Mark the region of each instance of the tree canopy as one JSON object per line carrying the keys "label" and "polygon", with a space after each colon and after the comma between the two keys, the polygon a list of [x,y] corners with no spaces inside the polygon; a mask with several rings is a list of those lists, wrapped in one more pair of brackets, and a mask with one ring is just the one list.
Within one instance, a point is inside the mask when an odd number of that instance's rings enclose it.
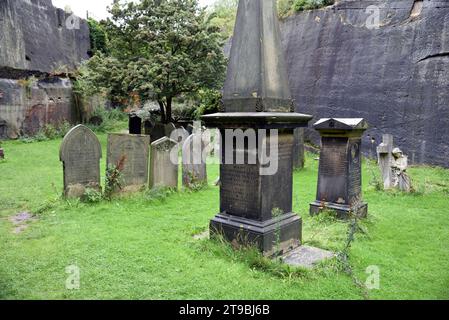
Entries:
{"label": "tree canopy", "polygon": [[222,50],[224,42],[218,28],[212,25],[205,11],[199,7],[196,0],[142,0],[138,3],[131,2],[123,4],[116,1],[110,10],[112,16],[103,24],[108,36],[108,55],[99,50],[87,64],[85,72],[81,74],[80,81],[88,80],[98,89],[106,90],[114,102],[130,105],[149,100],[156,100],[160,106],[162,122],[172,121],[172,102],[176,96],[193,94],[202,89],[221,89],[224,80],[226,63]]}

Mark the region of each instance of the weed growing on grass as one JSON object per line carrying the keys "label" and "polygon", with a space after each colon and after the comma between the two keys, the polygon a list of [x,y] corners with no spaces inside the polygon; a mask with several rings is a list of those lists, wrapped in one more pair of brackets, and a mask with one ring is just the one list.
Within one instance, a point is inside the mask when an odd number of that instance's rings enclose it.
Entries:
{"label": "weed growing on grass", "polygon": [[124,154],[119,160],[116,165],[108,166],[106,173],[105,183],[104,196],[106,200],[111,200],[114,193],[115,193],[123,188],[123,174],[122,174],[126,160],[126,156]]}
{"label": "weed growing on grass", "polygon": [[383,191],[384,189],[384,184],[381,178],[379,173],[376,171],[372,165],[368,165],[369,169],[370,167],[371,179],[369,185],[374,188],[375,191]]}
{"label": "weed growing on grass", "polygon": [[34,210],[34,213],[38,215],[40,215],[53,210],[59,205],[59,201],[60,199],[59,197],[55,197],[55,198],[48,199],[46,200]]}
{"label": "weed growing on grass", "polygon": [[337,262],[336,269],[345,273],[350,276],[356,286],[360,288],[365,299],[369,299],[369,295],[368,291],[363,282],[358,279],[354,273],[353,268],[350,262],[350,251],[352,244],[355,240],[356,233],[361,233],[366,234],[366,230],[359,224],[359,217],[352,214],[348,227],[347,234],[347,238],[343,249],[336,254]]}
{"label": "weed growing on grass", "polygon": [[97,190],[90,188],[86,188],[86,189],[82,197],[81,196],[81,201],[85,203],[89,203],[92,204],[101,202],[103,198],[103,196],[101,192]]}
{"label": "weed growing on grass", "polygon": [[[280,249],[281,241],[281,234],[280,223],[279,220],[276,224],[275,234],[275,238],[273,246],[274,248],[274,256],[281,254],[281,247]],[[284,213],[282,209],[278,208],[273,208],[272,213],[272,215],[273,219],[277,219],[283,215]]]}
{"label": "weed growing on grass", "polygon": [[174,189],[165,187],[156,187],[158,188],[149,189],[144,192],[144,196],[145,200],[152,202],[153,201],[159,201],[164,202],[168,197],[176,192]]}

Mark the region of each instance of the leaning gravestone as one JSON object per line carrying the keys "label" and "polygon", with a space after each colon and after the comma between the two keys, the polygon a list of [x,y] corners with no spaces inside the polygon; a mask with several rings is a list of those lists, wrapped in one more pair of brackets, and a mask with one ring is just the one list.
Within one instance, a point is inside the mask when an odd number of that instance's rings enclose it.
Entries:
{"label": "leaning gravestone", "polygon": [[183,145],[182,150],[182,165],[183,187],[191,188],[197,185],[207,184],[207,177],[206,160],[205,158],[207,154],[206,146],[201,133],[199,133],[190,135],[186,140]]}
{"label": "leaning gravestone", "polygon": [[86,189],[89,188],[101,191],[100,180],[100,160],[102,156],[102,152],[100,143],[97,137],[90,129],[83,125],[78,125],[70,130],[63,139],[60,149],[60,159],[63,163],[64,185],[64,194],[66,198],[80,197],[84,195]]}
{"label": "leaning gravestone", "polygon": [[311,214],[316,214],[325,209],[330,209],[335,210],[339,218],[347,218],[352,214],[362,217],[367,216],[367,204],[362,202],[361,196],[362,192],[361,187],[361,138],[368,125],[364,119],[321,119],[313,126],[321,134],[321,147],[317,196],[316,201],[310,205],[310,210]]}
{"label": "leaning gravestone", "polygon": [[383,137],[383,142],[377,147],[378,161],[382,176],[384,184],[384,189],[389,189],[394,187],[393,171],[391,167],[393,160],[393,154],[392,152],[394,147],[393,144],[393,136],[390,134],[384,134]]}
{"label": "leaning gravestone", "polygon": [[163,187],[173,188],[177,189],[178,185],[178,164],[177,160],[178,150],[178,143],[168,137],[164,137],[151,144],[150,176],[150,188]]}
{"label": "leaning gravestone", "polygon": [[107,163],[108,167],[116,165],[124,158],[124,166],[122,171],[123,185],[123,191],[136,191],[148,184],[148,166],[150,137],[145,135],[115,134],[109,134],[108,137]]}

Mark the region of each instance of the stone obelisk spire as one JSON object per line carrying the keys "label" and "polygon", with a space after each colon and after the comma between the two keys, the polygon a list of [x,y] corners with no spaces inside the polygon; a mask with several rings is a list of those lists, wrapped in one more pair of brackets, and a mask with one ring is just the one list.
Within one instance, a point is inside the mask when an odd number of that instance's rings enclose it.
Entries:
{"label": "stone obelisk spire", "polygon": [[280,32],[275,0],[241,0],[239,3],[237,17],[225,85],[223,99],[226,112],[250,111],[254,112],[269,111],[291,112],[292,102],[283,50],[281,45]]}

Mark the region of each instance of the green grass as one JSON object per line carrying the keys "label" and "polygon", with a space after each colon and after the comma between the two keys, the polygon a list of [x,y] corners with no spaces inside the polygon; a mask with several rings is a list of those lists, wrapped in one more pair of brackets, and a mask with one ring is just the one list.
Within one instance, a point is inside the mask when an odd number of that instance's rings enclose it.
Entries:
{"label": "green grass", "polygon": [[[350,251],[350,263],[354,272],[353,276],[344,272],[337,261],[330,261],[312,271],[291,268],[266,260],[252,250],[235,251],[228,245],[207,240],[194,240],[192,236],[207,230],[209,221],[219,209],[219,189],[212,185],[218,174],[218,165],[208,166],[210,186],[197,192],[145,192],[95,204],[60,200],[62,185],[62,168],[58,158],[59,140],[27,144],[9,141],[2,144],[8,158],[0,164],[0,299],[366,299],[449,299],[449,170],[426,167],[414,167],[410,171],[419,192],[407,195],[396,192],[377,191],[369,183],[377,169],[372,162],[364,162],[364,198],[369,204],[369,218],[360,223],[366,234],[358,233]],[[294,208],[304,219],[304,239],[306,244],[336,251],[342,250],[347,239],[348,223],[337,221],[327,216],[309,217],[307,204],[313,200],[316,192],[317,164],[313,155],[308,155],[306,169],[294,173]],[[21,211],[29,211],[37,214],[37,221],[29,223],[29,228],[17,235],[12,232],[13,226],[8,217]],[[354,278],[363,284],[367,276],[365,270],[370,264],[380,267],[380,290],[367,291],[355,284]],[[67,290],[65,268],[70,265],[77,265],[81,272],[81,290]],[[99,135],[105,153],[106,135]],[[102,172],[106,171],[102,159]]]}

